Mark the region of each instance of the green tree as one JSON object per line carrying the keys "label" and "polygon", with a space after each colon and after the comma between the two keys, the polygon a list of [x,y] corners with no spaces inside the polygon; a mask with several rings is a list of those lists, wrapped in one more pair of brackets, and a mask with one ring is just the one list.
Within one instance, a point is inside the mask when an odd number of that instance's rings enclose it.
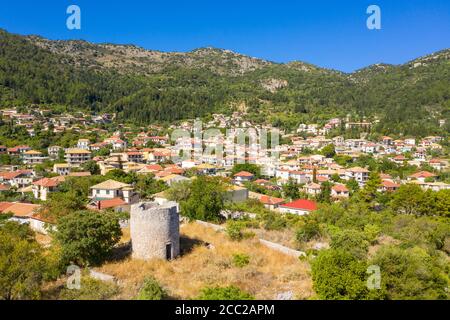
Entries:
{"label": "green tree", "polygon": [[299,228],[296,233],[296,240],[301,243],[302,242],[307,242],[312,240],[315,238],[319,237],[321,234],[320,226],[318,222],[314,219],[307,219],[307,220],[304,225]]}
{"label": "green tree", "polygon": [[36,241],[33,234],[26,225],[20,225],[15,222],[7,222],[1,224],[0,229],[0,300],[18,300],[39,299],[41,295],[40,287],[44,278],[46,263],[41,247]]}
{"label": "green tree", "polygon": [[353,178],[352,178],[346,182],[346,185],[348,189],[349,189],[351,194],[353,194],[359,191],[360,188],[358,182]]}
{"label": "green tree", "polygon": [[200,176],[192,182],[189,198],[185,201],[181,201],[181,213],[191,219],[209,221],[217,221],[221,220],[220,212],[224,207],[224,198],[226,190],[226,187],[220,178],[216,177]]}
{"label": "green tree", "polygon": [[367,255],[368,250],[370,243],[367,236],[364,232],[353,229],[346,229],[332,234],[330,246],[334,249],[340,249],[349,253],[350,253],[359,259],[365,259]]}
{"label": "green tree", "polygon": [[322,154],[323,155],[328,158],[333,158],[336,154],[335,148],[334,144],[330,144],[322,148],[321,152]]}
{"label": "green tree", "polygon": [[331,203],[331,183],[327,181],[326,181],[321,184],[321,190],[319,194],[317,196],[317,200],[322,203]]}
{"label": "green tree", "polygon": [[369,291],[366,284],[366,272],[367,267],[365,262],[359,260],[350,253],[343,250],[329,249],[320,252],[316,258],[312,261],[312,272],[313,286],[320,299],[331,300],[360,300],[369,298]]}
{"label": "green tree", "polygon": [[152,199],[152,198],[155,193],[159,193],[169,188],[168,187],[164,182],[160,180],[156,180],[152,174],[145,174],[147,175],[142,175],[138,176],[138,179],[135,187],[141,198],[146,199]]}
{"label": "green tree", "polygon": [[68,215],[78,210],[81,210],[85,208],[86,202],[87,199],[76,190],[72,190],[68,192],[55,192],[51,193],[48,200],[44,205],[46,209],[43,213],[45,217],[54,220],[58,219],[60,217]]}
{"label": "green tree", "polygon": [[381,180],[379,173],[375,171],[372,171],[369,176],[369,178],[364,187],[360,192],[361,198],[368,203],[371,203],[376,200],[379,194],[378,190],[381,186],[382,181]]}
{"label": "green tree", "polygon": [[58,220],[56,232],[54,230],[54,240],[61,249],[62,260],[68,263],[72,262],[80,266],[93,265],[99,264],[103,261],[110,255],[113,248],[119,241],[122,234],[117,215],[110,213],[101,213],[89,211],[79,211],[63,217]]}
{"label": "green tree", "polygon": [[300,198],[300,194],[299,187],[300,187],[293,179],[289,179],[287,183],[282,186],[283,193],[285,197],[290,199],[293,200],[298,199]]}
{"label": "green tree", "polygon": [[382,287],[385,291],[388,299],[398,300],[411,299],[450,299],[450,293],[446,290],[450,283],[448,276],[444,271],[445,269],[444,264],[448,266],[448,262],[446,258],[437,256],[430,256],[424,249],[416,247],[407,249],[403,249],[399,247],[390,245],[381,247],[373,258],[370,263],[379,266],[382,273],[381,282]]}
{"label": "green tree", "polygon": [[427,200],[426,194],[419,185],[413,184],[407,184],[401,186],[393,195],[390,205],[393,210],[398,213],[407,214],[423,215],[430,211],[430,208],[432,208],[432,203]]}
{"label": "green tree", "polygon": [[193,183],[189,180],[190,181],[182,181],[172,184],[170,188],[165,192],[168,199],[172,201],[180,202],[185,201],[190,197],[191,189],[191,183]]}
{"label": "green tree", "polygon": [[97,175],[100,174],[100,168],[98,164],[95,161],[91,160],[82,164],[81,167],[84,171],[88,171],[89,172],[93,175]]}

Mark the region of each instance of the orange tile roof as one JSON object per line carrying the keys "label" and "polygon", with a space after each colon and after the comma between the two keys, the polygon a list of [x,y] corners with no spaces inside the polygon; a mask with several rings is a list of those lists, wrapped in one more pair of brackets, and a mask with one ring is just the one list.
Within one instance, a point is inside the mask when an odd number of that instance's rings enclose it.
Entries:
{"label": "orange tile roof", "polygon": [[242,171],[237,173],[233,176],[236,177],[251,177],[255,176],[251,173],[246,171]]}
{"label": "orange tile roof", "polygon": [[414,174],[410,175],[410,177],[415,178],[422,178],[435,177],[436,175],[430,172],[426,171],[421,171],[419,172],[418,172]]}
{"label": "orange tile roof", "polygon": [[123,199],[119,198],[115,198],[111,199],[103,200],[98,201],[98,208],[100,209],[104,209],[111,208],[119,206],[126,204],[126,203]]}
{"label": "orange tile roof", "polygon": [[260,200],[263,204],[272,205],[284,203],[285,200],[281,198],[271,197],[266,195],[262,195],[264,196],[261,196]]}
{"label": "orange tile roof", "polygon": [[3,213],[12,213],[14,216],[19,217],[28,217],[32,215],[34,213],[41,207],[40,205],[24,203],[2,202],[0,204],[0,212]]}
{"label": "orange tile roof", "polygon": [[43,178],[37,181],[33,182],[33,185],[36,185],[44,187],[55,187],[65,180],[65,178],[61,176],[57,176],[59,177],[49,178]]}

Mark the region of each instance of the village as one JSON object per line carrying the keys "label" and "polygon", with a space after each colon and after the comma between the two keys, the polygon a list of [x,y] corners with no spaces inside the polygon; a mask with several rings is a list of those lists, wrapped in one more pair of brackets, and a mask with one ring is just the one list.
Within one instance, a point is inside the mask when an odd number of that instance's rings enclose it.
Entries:
{"label": "village", "polygon": [[[436,191],[450,189],[450,184],[438,180],[439,173],[448,169],[448,159],[433,157],[432,152],[441,150],[442,137],[434,136],[418,139],[413,138],[395,139],[385,136],[378,141],[369,141],[365,139],[344,139],[341,135],[329,139],[325,137],[329,130],[341,124],[342,119],[332,119],[324,126],[301,124],[296,133],[288,133],[283,136],[283,141],[290,140],[290,144],[281,144],[271,149],[262,149],[260,143],[248,146],[234,145],[234,138],[209,138],[202,141],[205,147],[213,150],[219,144],[227,151],[225,157],[210,153],[190,156],[186,159],[178,158],[179,150],[194,150],[195,138],[181,138],[171,143],[169,135],[150,135],[164,130],[159,126],[149,126],[148,131],[136,132],[127,131],[127,126],[121,125],[122,131],[112,132],[97,128],[99,124],[113,122],[113,117],[107,114],[89,118],[66,115],[48,118],[18,113],[16,109],[2,110],[3,121],[12,121],[14,126],[23,126],[32,137],[37,123],[45,130],[52,130],[56,133],[72,130],[80,135],[76,144],[68,148],[53,145],[44,150],[34,150],[28,145],[0,146],[0,154],[5,154],[18,160],[20,164],[8,165],[2,164],[0,174],[1,192],[12,190],[22,194],[31,193],[35,199],[45,202],[51,193],[58,191],[58,186],[68,177],[90,176],[92,172],[80,170],[82,164],[93,161],[99,166],[101,176],[115,168],[140,175],[151,174],[169,186],[175,183],[189,179],[187,172],[190,176],[203,175],[229,177],[234,190],[233,201],[243,202],[250,198],[259,200],[266,208],[280,213],[305,214],[317,207],[314,197],[321,193],[321,183],[332,182],[331,195],[335,201],[349,197],[351,192],[347,185],[348,181],[355,181],[359,187],[363,187],[369,178],[370,171],[368,167],[354,166],[346,167],[320,151],[333,145],[334,154],[352,160],[368,155],[377,159],[385,157],[398,166],[403,164],[417,167],[416,172],[402,178],[393,177],[386,173],[381,173],[382,182],[380,192],[394,192],[401,184],[414,183],[425,189]],[[131,186],[115,181],[109,181],[92,187],[89,206],[100,210],[110,208],[122,210],[139,201],[139,196]],[[43,231],[43,224],[37,221],[40,204],[13,202],[1,202],[1,212],[12,212],[15,218],[28,222],[39,232]],[[275,191],[291,181],[295,183],[307,199],[286,199],[252,191],[244,186],[249,183],[260,189]],[[221,128],[238,127],[272,130],[270,126],[259,128],[248,121],[241,121],[239,115],[227,116],[218,114],[205,126]],[[251,163],[261,168],[261,176],[257,177],[253,173],[244,171],[231,174],[231,169],[237,163]],[[172,125],[169,129],[194,130],[193,122],[186,121],[177,126]],[[82,136],[94,131],[105,138],[100,141],[91,141]],[[44,174],[36,172],[35,167],[44,163],[54,164]],[[370,123],[345,122],[347,128],[357,126],[368,127]],[[433,170],[420,170],[424,166]],[[277,157],[267,155],[276,152]],[[299,134],[307,133],[305,139]],[[310,154],[304,155],[305,149]],[[150,144],[155,147],[145,147]]]}

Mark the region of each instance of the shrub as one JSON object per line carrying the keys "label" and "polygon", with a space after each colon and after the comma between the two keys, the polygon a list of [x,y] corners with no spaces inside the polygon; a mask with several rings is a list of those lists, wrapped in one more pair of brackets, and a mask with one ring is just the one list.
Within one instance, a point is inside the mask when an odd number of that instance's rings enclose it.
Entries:
{"label": "shrub", "polygon": [[278,215],[273,213],[269,213],[271,214],[267,214],[264,218],[264,229],[269,230],[281,230],[285,228],[286,228],[287,224],[285,219],[284,219]]}
{"label": "shrub", "polygon": [[71,289],[65,288],[60,292],[59,298],[62,300],[106,300],[111,298],[115,295],[119,293],[119,287],[115,283],[111,282],[105,282],[89,277],[82,277],[79,290],[75,289]]}
{"label": "shrub", "polygon": [[204,288],[198,298],[200,300],[254,300],[254,297],[248,293],[234,286],[229,286],[227,287],[220,287]]}
{"label": "shrub", "polygon": [[8,222],[0,224],[0,300],[7,300],[40,299],[40,289],[47,266],[47,264],[42,249],[33,236],[34,234],[27,225],[21,225],[15,222]]}
{"label": "shrub", "polygon": [[59,219],[56,230],[54,234],[54,239],[61,249],[62,258],[66,263],[71,262],[81,266],[100,263],[106,259],[110,254],[113,248],[119,241],[122,233],[117,216],[113,214],[92,212],[90,211],[79,211]]}
{"label": "shrub", "polygon": [[331,241],[330,246],[334,249],[341,249],[351,254],[360,259],[364,259],[366,257],[369,245],[369,242],[365,233],[357,230],[351,229],[340,231],[331,236]]}
{"label": "shrub", "polygon": [[448,276],[444,270],[448,267],[448,261],[446,256],[439,260],[439,255],[431,256],[424,249],[417,247],[404,249],[392,246],[382,246],[371,261],[371,264],[379,266],[382,272],[381,282],[382,288],[385,288],[388,299],[450,299],[450,294],[447,290],[449,283]]}
{"label": "shrub", "polygon": [[296,234],[296,238],[298,242],[307,242],[313,239],[314,238],[319,237],[321,233],[320,231],[320,227],[317,221],[311,220],[312,221],[307,221],[302,227],[298,229]]}
{"label": "shrub", "polygon": [[357,300],[370,298],[370,293],[366,285],[366,273],[367,267],[365,262],[359,260],[352,254],[343,250],[330,249],[330,250],[321,251],[312,263],[312,270],[313,286],[320,299],[331,300]]}
{"label": "shrub", "polygon": [[166,296],[166,292],[153,277],[148,277],[150,278],[146,278],[140,291],[137,297],[138,300],[163,300]]}
{"label": "shrub", "polygon": [[253,237],[256,235],[252,232],[248,232],[243,230],[246,228],[246,221],[227,220],[226,232],[230,238],[231,239],[235,241],[240,241],[244,239],[248,239]]}
{"label": "shrub", "polygon": [[233,257],[233,265],[237,267],[241,268],[249,264],[250,262],[250,256],[249,256],[246,254],[234,254]]}

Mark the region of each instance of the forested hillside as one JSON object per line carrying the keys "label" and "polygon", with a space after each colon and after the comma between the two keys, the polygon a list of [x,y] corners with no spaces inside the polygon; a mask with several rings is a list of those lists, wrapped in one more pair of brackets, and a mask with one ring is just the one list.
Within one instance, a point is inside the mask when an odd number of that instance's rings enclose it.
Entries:
{"label": "forested hillside", "polygon": [[93,44],[82,41],[52,41],[37,37],[26,37],[0,31],[0,107],[36,104],[60,106],[94,112],[116,112],[118,119],[146,125],[152,121],[170,121],[201,116],[214,112],[230,112],[243,109],[254,119],[292,128],[302,121],[323,121],[332,116],[344,116],[350,113],[355,119],[377,116],[380,121],[375,130],[382,133],[421,135],[442,133],[448,131],[448,127],[439,128],[439,119],[447,119],[450,123],[450,49],[399,66],[375,65],[350,74],[324,69],[301,62],[279,64],[237,54],[230,51],[210,48],[201,48],[188,53],[167,53],[146,50],[133,46],[123,46],[108,44]]}

